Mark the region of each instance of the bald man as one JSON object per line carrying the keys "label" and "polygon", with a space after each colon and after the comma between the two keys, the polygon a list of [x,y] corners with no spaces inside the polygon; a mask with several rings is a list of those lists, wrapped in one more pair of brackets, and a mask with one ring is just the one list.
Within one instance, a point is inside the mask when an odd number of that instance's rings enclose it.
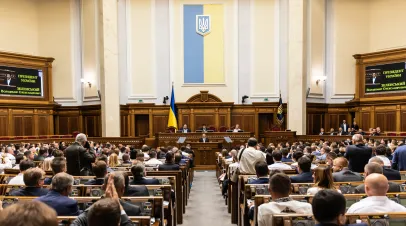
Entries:
{"label": "bald man", "polygon": [[[367,178],[372,174],[379,174],[383,175],[383,169],[380,164],[374,163],[370,163],[365,166],[365,177]],[[385,194],[387,192],[401,192],[399,184],[392,182],[389,181],[388,184],[389,188],[385,190]],[[364,184],[357,186],[355,189],[355,193],[362,193],[360,194],[366,193],[365,186],[365,184]],[[385,176],[386,182],[387,180]]]}
{"label": "bald man", "polygon": [[347,213],[376,213],[399,212],[406,212],[406,208],[403,206],[389,199],[386,195],[388,188],[389,190],[388,180],[384,175],[380,174],[373,173],[368,176],[365,181],[365,191],[368,197],[354,204],[348,209]]}
{"label": "bald man", "polygon": [[333,164],[333,178],[335,182],[345,182],[358,181],[362,181],[363,179],[362,177],[359,173],[353,172],[352,171],[348,169],[348,161],[347,159],[343,157],[339,157],[339,158],[334,159]]}
{"label": "bald man", "polygon": [[374,157],[369,160],[370,163],[376,163],[382,166],[383,168],[383,175],[386,176],[389,181],[392,180],[401,180],[401,176],[399,171],[389,168],[388,168],[384,166],[384,162],[381,158],[377,157]]}

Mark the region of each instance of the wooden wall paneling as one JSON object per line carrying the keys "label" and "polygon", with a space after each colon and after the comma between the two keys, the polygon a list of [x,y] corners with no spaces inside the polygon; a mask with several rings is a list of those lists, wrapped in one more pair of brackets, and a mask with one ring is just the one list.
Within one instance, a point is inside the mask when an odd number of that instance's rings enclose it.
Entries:
{"label": "wooden wall paneling", "polygon": [[386,127],[384,131],[396,131],[396,113],[395,111],[391,112],[393,111],[390,112],[386,112],[385,124],[385,128]]}
{"label": "wooden wall paneling", "polygon": [[153,132],[155,136],[155,133],[164,132],[166,131],[168,122],[168,115],[154,115],[153,118]]}
{"label": "wooden wall paneling", "polygon": [[128,120],[128,116],[126,115],[121,115],[120,118],[120,136],[124,137],[128,137],[129,136],[128,131],[128,127],[129,123]]}
{"label": "wooden wall paneling", "polygon": [[190,115],[188,114],[183,114],[182,117],[182,122],[179,126],[181,129],[185,123],[186,124],[188,125],[188,128],[191,128],[190,123],[191,123],[190,119]]}
{"label": "wooden wall paneling", "polygon": [[379,125],[379,128],[380,126],[382,131],[386,131],[386,127],[385,123],[386,119],[386,113],[384,112],[375,112],[375,125]]}
{"label": "wooden wall paneling", "polygon": [[362,131],[368,131],[371,126],[371,123],[370,112],[361,112],[360,121],[361,125],[360,123],[360,128],[364,130]]}
{"label": "wooden wall paneling", "polygon": [[350,121],[348,116],[350,115],[347,114],[339,114],[338,116],[338,120],[339,120],[337,125],[336,126],[337,129],[341,123],[342,125],[343,120],[346,120],[346,123],[349,124],[350,124]]}
{"label": "wooden wall paneling", "polygon": [[312,133],[313,127],[313,114],[309,114],[308,112],[306,119],[306,134],[309,135],[314,133]]}
{"label": "wooden wall paneling", "polygon": [[215,129],[219,130],[219,128],[223,126],[227,127],[227,115],[225,114],[219,114],[219,123],[218,128]]}
{"label": "wooden wall paneling", "polygon": [[328,132],[331,128],[335,128],[333,129],[338,130],[339,124],[339,118],[338,114],[329,114],[329,126],[328,126],[327,130]]}
{"label": "wooden wall paneling", "polygon": [[274,114],[270,113],[259,113],[258,116],[258,128],[259,134],[261,134],[266,131],[270,131],[272,127]]}
{"label": "wooden wall paneling", "polygon": [[203,124],[206,124],[208,126],[215,126],[215,116],[213,111],[213,114],[196,114],[194,115],[195,119],[195,124],[194,126],[195,130],[196,130],[202,127]]}
{"label": "wooden wall paneling", "polygon": [[231,127],[233,127],[237,124],[241,125],[240,126],[240,128],[244,129],[246,128],[242,127],[243,117],[243,115],[239,115],[233,114],[231,116]]}
{"label": "wooden wall paneling", "polygon": [[240,124],[240,128],[245,131],[250,132],[254,132],[256,131],[255,120],[255,115],[243,115],[242,120],[242,124]]}
{"label": "wooden wall paneling", "polygon": [[84,116],[84,131],[82,131],[90,137],[94,137],[96,134],[95,129],[95,125],[96,121],[95,116]]}
{"label": "wooden wall paneling", "polygon": [[[135,115],[135,136],[141,136],[148,135],[149,133],[149,115]],[[163,131],[165,131],[164,129]]]}
{"label": "wooden wall paneling", "polygon": [[23,116],[16,115],[15,117],[13,114],[13,132],[14,130],[13,136],[22,136],[24,135],[23,126]]}
{"label": "wooden wall paneling", "polygon": [[0,115],[0,136],[7,136],[8,134],[8,115]]}
{"label": "wooden wall paneling", "polygon": [[323,124],[323,114],[314,114],[312,115],[313,119],[313,125],[312,129],[311,134],[319,134],[320,130],[324,125]]}
{"label": "wooden wall paneling", "polygon": [[66,133],[61,133],[64,134],[71,134],[75,131],[79,131],[79,118],[78,116],[74,116],[72,117],[68,117],[68,131],[67,129]]}
{"label": "wooden wall paneling", "polygon": [[401,131],[406,131],[406,111],[402,111],[401,113],[401,117],[400,124]]}
{"label": "wooden wall paneling", "polygon": [[49,118],[51,118],[47,115],[38,115],[38,135],[49,135],[50,133],[49,122]]}

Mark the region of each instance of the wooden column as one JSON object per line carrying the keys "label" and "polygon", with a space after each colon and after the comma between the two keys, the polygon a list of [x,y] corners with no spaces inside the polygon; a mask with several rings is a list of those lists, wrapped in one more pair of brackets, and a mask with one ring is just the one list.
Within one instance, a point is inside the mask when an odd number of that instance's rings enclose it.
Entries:
{"label": "wooden column", "polygon": [[396,107],[396,131],[401,131],[401,107],[402,106],[398,105]]}
{"label": "wooden column", "polygon": [[153,128],[153,114],[152,109],[149,109],[149,136],[151,139],[154,135],[153,132],[154,131]]}

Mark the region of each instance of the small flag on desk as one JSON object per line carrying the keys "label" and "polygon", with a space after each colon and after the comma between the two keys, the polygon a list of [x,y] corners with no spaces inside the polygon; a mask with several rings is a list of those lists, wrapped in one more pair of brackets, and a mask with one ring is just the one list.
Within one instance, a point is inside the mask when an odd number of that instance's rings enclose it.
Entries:
{"label": "small flag on desk", "polygon": [[171,94],[170,105],[168,121],[168,128],[171,127],[177,129],[177,123],[176,112],[175,105],[174,88],[172,84],[172,90]]}
{"label": "small flag on desk", "polygon": [[280,125],[282,125],[284,120],[283,107],[281,95],[280,93],[279,103],[277,111],[277,123]]}

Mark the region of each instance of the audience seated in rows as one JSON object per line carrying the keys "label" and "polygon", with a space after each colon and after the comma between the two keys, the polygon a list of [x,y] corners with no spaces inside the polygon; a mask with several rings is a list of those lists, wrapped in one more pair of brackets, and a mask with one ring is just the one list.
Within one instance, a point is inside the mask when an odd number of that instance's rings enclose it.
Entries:
{"label": "audience seated in rows", "polygon": [[290,153],[289,154],[289,149],[287,148],[283,148],[282,151],[282,157],[281,162],[292,162],[292,159],[288,158],[288,156]]}
{"label": "audience seated in rows", "polygon": [[164,163],[162,162],[161,161],[157,159],[157,155],[156,151],[152,151],[149,153],[150,159],[144,163],[146,164],[144,165],[160,165]]}
{"label": "audience seated in rows", "polygon": [[369,163],[376,163],[382,166],[383,168],[383,175],[387,177],[388,180],[401,180],[401,176],[399,171],[389,168],[384,166],[384,163],[381,158],[377,157],[374,157],[369,160]]}
{"label": "audience seated in rows", "polygon": [[135,185],[158,185],[159,183],[159,181],[157,179],[145,178],[145,166],[141,163],[137,163],[132,166],[131,170],[132,176],[133,174],[133,179],[130,183],[130,184]]}
{"label": "audience seated in rows", "polygon": [[32,161],[26,160],[22,160],[19,165],[20,173],[16,176],[10,180],[8,184],[15,185],[25,185],[23,177],[24,176],[24,172],[29,169],[35,167],[35,165]]}
{"label": "audience seated in rows", "polygon": [[249,181],[248,184],[267,184],[269,183],[269,179],[268,172],[269,172],[268,167],[266,162],[257,162],[255,166],[256,173],[257,177],[257,179]]}
{"label": "audience seated in rows", "polygon": [[295,176],[291,176],[290,179],[292,183],[309,183],[313,182],[313,178],[311,170],[311,166],[312,164],[310,159],[306,156],[302,156],[298,161],[298,170],[299,174]]}
{"label": "audience seated in rows", "polygon": [[103,185],[104,183],[104,178],[106,174],[107,176],[107,166],[105,162],[103,161],[98,161],[92,166],[93,174],[95,177],[95,179],[92,179],[84,183],[86,185]]}
{"label": "audience seated in rows", "polygon": [[176,171],[180,169],[180,167],[179,165],[174,163],[174,156],[172,152],[167,152],[165,158],[166,159],[165,163],[158,166],[158,170],[161,171]]}
{"label": "audience seated in rows", "polygon": [[42,188],[43,184],[44,186],[45,173],[42,169],[38,168],[29,168],[24,172],[23,177],[24,182],[25,186],[24,188],[10,190],[10,196],[43,196],[47,194],[49,192],[48,189]]}
{"label": "audience seated in rows", "polygon": [[45,178],[44,183],[46,185],[50,185],[52,182],[53,177],[57,174],[61,172],[66,172],[66,160],[62,157],[56,157],[52,159],[51,166],[52,171],[53,175],[52,177],[49,177]]}
{"label": "audience seated in rows", "polygon": [[[383,174],[383,170],[382,166],[376,163],[370,163],[366,165],[365,166],[365,182],[367,177],[372,174]],[[400,192],[400,185],[396,183],[389,181],[388,185],[388,189],[385,190],[385,192]],[[365,193],[365,184],[364,184],[357,186],[355,190],[355,193],[361,193],[361,194]]]}
{"label": "audience seated in rows", "polygon": [[340,157],[335,159],[334,158],[332,170],[333,168],[333,178],[335,182],[346,182],[359,181],[363,181],[361,174],[349,170],[348,165],[348,161],[345,157]]}
{"label": "audience seated in rows", "polygon": [[273,160],[274,160],[274,164],[268,166],[268,167],[271,171],[273,169],[284,170],[291,170],[292,168],[291,166],[281,162],[282,156],[282,152],[278,150],[274,150],[272,154]]}

